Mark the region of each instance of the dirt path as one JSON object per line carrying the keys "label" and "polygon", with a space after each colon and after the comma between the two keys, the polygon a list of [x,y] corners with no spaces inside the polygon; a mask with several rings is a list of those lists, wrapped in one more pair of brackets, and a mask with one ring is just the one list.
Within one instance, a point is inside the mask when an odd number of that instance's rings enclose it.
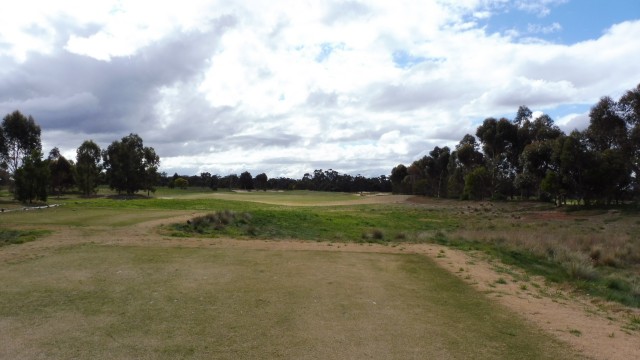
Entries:
{"label": "dirt path", "polygon": [[159,225],[185,221],[196,214],[185,214],[171,219],[154,220],[123,228],[88,229],[64,227],[52,227],[53,234],[41,240],[16,246],[8,246],[0,249],[0,262],[17,261],[45,255],[50,250],[58,247],[86,243],[128,246],[148,246],[264,249],[268,250],[369,252],[384,253],[412,253],[425,255],[481,292],[534,324],[564,341],[588,357],[598,359],[640,359],[640,332],[625,330],[631,316],[640,316],[640,312],[617,305],[573,294],[558,288],[548,287],[541,278],[528,279],[521,273],[491,260],[479,253],[468,253],[434,244],[402,244],[395,246],[371,244],[335,243],[286,240],[246,240],[226,239],[174,238],[162,235],[158,230]]}

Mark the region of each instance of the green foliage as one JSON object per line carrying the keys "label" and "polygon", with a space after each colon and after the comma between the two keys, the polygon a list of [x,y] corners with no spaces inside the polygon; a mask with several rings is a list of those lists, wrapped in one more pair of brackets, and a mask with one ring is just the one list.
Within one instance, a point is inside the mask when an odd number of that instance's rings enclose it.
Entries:
{"label": "green foliage", "polygon": [[36,124],[34,119],[30,116],[26,117],[17,110],[12,113],[5,116],[2,122],[0,134],[0,164],[5,164],[8,168],[9,172],[15,173],[19,167],[23,157],[28,156],[34,151],[41,151],[41,138],[40,140],[41,131],[40,127]]}
{"label": "green foliage", "polygon": [[175,187],[177,187],[181,189],[186,189],[189,185],[189,183],[187,179],[181,177],[174,180],[172,180],[174,188]]}
{"label": "green foliage", "polygon": [[20,244],[36,240],[36,239],[49,233],[49,231],[43,230],[18,230],[4,229],[0,228],[0,247],[3,246],[13,244]]}
{"label": "green foliage", "polygon": [[251,190],[254,188],[253,177],[247,170],[240,175],[239,180],[239,184],[241,189],[246,190]]}
{"label": "green foliage", "polygon": [[489,173],[485,167],[478,167],[473,170],[465,176],[465,182],[463,196],[467,199],[476,200],[480,200],[484,199],[489,192],[488,188],[490,184],[490,177]]}
{"label": "green foliage", "polygon": [[98,184],[98,180],[101,170],[100,159],[101,161],[101,150],[97,144],[91,140],[87,140],[80,145],[76,152],[76,180],[79,190],[86,196],[95,194]]}
{"label": "green foliage", "polygon": [[[273,239],[288,238],[321,241],[342,241],[361,242],[368,239],[379,241],[385,239],[392,242],[394,238],[403,241],[422,241],[416,236],[420,233],[438,228],[451,229],[456,226],[454,221],[444,218],[436,212],[413,211],[400,208],[390,208],[382,206],[344,206],[334,210],[321,207],[299,207],[295,208],[279,206],[270,206],[247,203],[216,201],[208,201],[208,209],[218,209],[222,208],[237,214],[251,213],[251,220],[245,220],[246,224],[241,222],[239,227],[224,227],[216,230],[212,235],[222,234],[242,237],[249,236],[258,236],[262,238]],[[173,230],[185,231],[185,224],[172,225]],[[130,204],[139,200],[131,200],[124,204]],[[435,221],[424,221],[424,218],[430,218]],[[248,234],[249,224],[253,234]],[[216,222],[210,222],[214,227]],[[398,233],[403,236],[397,237]],[[172,200],[177,202],[181,200]]]}
{"label": "green foliage", "polygon": [[103,159],[109,185],[113,189],[119,192],[126,192],[127,195],[132,195],[140,190],[155,191],[154,187],[158,179],[158,174],[157,172],[160,160],[152,147],[143,147],[143,141],[137,134],[130,134],[119,141],[115,141],[103,152]]}
{"label": "green foliage", "polygon": [[50,182],[50,171],[46,162],[42,160],[42,155],[40,151],[35,150],[29,155],[24,157],[22,161],[22,166],[16,170],[15,175],[16,198],[18,201],[31,203],[34,199],[46,202],[48,196],[47,192]]}
{"label": "green foliage", "polygon": [[179,235],[193,233],[201,235],[210,235],[215,236],[221,234],[232,236],[247,235],[252,236],[256,236],[256,230],[251,225],[252,215],[249,213],[238,213],[229,210],[225,210],[208,214],[203,216],[199,216],[187,221],[186,224],[175,224],[171,227],[178,232],[173,235]]}
{"label": "green foliage", "polygon": [[71,188],[75,185],[75,166],[59,153],[58,148],[52,149],[48,158],[48,163],[50,174],[51,183],[50,184],[52,191],[59,194]]}
{"label": "green foliage", "polygon": [[261,173],[261,174],[256,175],[254,180],[254,184],[257,189],[265,191],[267,190],[268,181],[268,177],[265,173]]}
{"label": "green foliage", "polygon": [[[467,134],[450,154],[436,146],[430,155],[416,161],[407,169],[404,177],[399,166],[392,170],[392,180],[395,192],[409,189],[413,194],[441,197],[445,189],[450,197],[481,200],[487,197],[498,200],[513,198],[517,195],[524,199],[534,196],[543,201],[555,200],[557,205],[563,205],[572,200],[588,205],[617,203],[640,200],[640,142],[640,84],[634,89],[630,90],[617,101],[605,96],[591,108],[589,127],[583,131],[575,131],[566,136],[546,113],[533,119],[533,112],[525,106],[520,106],[513,121],[505,118],[488,118],[477,128],[476,135],[483,148],[480,154],[474,137]],[[483,166],[487,171],[485,191],[478,191],[480,180],[470,172]]]}

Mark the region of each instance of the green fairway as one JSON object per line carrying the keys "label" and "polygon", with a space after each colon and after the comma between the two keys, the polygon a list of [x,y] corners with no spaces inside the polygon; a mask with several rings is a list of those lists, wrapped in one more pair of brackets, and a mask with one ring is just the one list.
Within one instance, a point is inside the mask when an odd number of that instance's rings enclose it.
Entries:
{"label": "green fairway", "polygon": [[193,358],[243,359],[258,358],[300,358],[461,359],[565,359],[575,357],[572,353],[549,336],[528,326],[514,314],[492,304],[463,283],[422,256],[405,255],[217,249],[149,248],[84,245],[58,249],[39,258],[0,266],[0,339],[12,339],[0,348],[0,358],[82,358],[105,359],[145,358]]}

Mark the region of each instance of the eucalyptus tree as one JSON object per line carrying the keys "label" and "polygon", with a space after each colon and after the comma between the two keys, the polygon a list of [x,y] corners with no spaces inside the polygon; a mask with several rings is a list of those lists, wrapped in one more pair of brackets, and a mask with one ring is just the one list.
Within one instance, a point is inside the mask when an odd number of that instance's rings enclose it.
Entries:
{"label": "eucalyptus tree", "polygon": [[58,196],[64,191],[72,188],[75,184],[75,167],[73,163],[68,160],[62,155],[57,147],[54,147],[50,152],[47,160],[50,173],[50,184],[52,192],[57,192]]}
{"label": "eucalyptus tree", "polygon": [[50,174],[47,162],[42,159],[42,154],[40,150],[36,149],[29,154],[23,157],[21,166],[14,172],[15,186],[15,195],[17,200],[31,203],[35,200],[46,201],[48,196],[47,189],[50,183]]}
{"label": "eucalyptus tree", "polygon": [[144,147],[142,138],[136,134],[132,134],[124,137],[119,141],[115,141],[102,153],[103,163],[106,170],[107,180],[110,187],[120,193],[124,191],[127,195],[131,195],[141,190],[154,191],[154,187],[158,180],[158,170],[160,159],[156,154],[152,147]]}
{"label": "eucalyptus tree", "polygon": [[101,164],[101,149],[96,143],[91,140],[86,140],[80,145],[76,151],[76,182],[79,189],[85,196],[95,194],[98,184],[98,180],[102,169]]}
{"label": "eucalyptus tree", "polygon": [[34,150],[41,151],[41,129],[36,123],[32,116],[26,116],[17,110],[4,117],[1,125],[0,136],[0,160],[10,173],[14,173],[19,167],[22,159],[26,156],[30,156]]}

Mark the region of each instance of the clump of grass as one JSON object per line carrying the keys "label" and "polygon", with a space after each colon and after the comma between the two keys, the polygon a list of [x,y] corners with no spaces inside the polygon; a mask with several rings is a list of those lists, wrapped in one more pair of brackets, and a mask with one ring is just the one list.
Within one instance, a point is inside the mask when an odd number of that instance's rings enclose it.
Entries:
{"label": "clump of grass", "polygon": [[18,230],[4,229],[0,229],[0,246],[3,246],[13,244],[20,244],[36,240],[39,237],[49,233],[48,231],[38,230]]}
{"label": "clump of grass", "polygon": [[640,331],[640,316],[638,315],[632,315],[629,319],[628,323],[622,327],[624,328],[624,329],[632,331]]}
{"label": "clump of grass", "polygon": [[504,278],[500,277],[501,278],[498,278],[495,282],[498,284],[507,284],[507,282]]}
{"label": "clump of grass", "polygon": [[626,281],[620,278],[616,277],[611,277],[606,280],[606,285],[608,289],[614,290],[623,291],[627,292],[631,290],[631,285]]}
{"label": "clump of grass", "polygon": [[579,337],[583,334],[582,333],[580,330],[576,329],[571,329],[570,328],[569,333],[577,337]]}
{"label": "clump of grass", "polygon": [[187,220],[186,224],[178,224],[174,225],[175,228],[185,233],[208,234],[214,234],[217,232],[222,232],[226,230],[230,227],[243,230],[248,235],[253,236],[257,235],[257,229],[253,226],[250,225],[252,218],[251,214],[247,213],[240,213],[228,210],[215,212],[201,216],[195,217],[191,220]]}
{"label": "clump of grass", "polygon": [[438,231],[433,235],[432,240],[434,242],[443,245],[445,245],[449,243],[449,241],[446,235],[441,231]]}
{"label": "clump of grass", "polygon": [[362,233],[362,238],[365,242],[374,243],[379,243],[384,241],[385,240],[385,236],[384,232],[380,229],[376,228]]}
{"label": "clump of grass", "polygon": [[564,263],[564,267],[565,266],[569,275],[572,279],[577,280],[593,281],[598,278],[598,274],[596,270],[591,263],[584,261],[580,259],[573,259]]}

